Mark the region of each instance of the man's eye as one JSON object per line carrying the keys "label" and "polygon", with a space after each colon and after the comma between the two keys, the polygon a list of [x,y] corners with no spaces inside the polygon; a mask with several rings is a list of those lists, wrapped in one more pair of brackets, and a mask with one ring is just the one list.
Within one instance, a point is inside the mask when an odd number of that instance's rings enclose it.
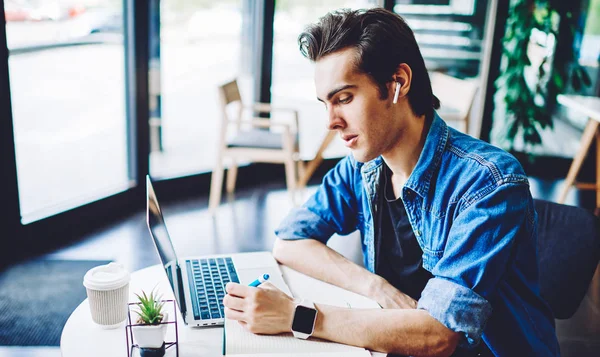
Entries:
{"label": "man's eye", "polygon": [[352,98],[353,97],[349,96],[347,97],[341,98],[339,99],[339,103],[344,104],[346,104],[350,102]]}

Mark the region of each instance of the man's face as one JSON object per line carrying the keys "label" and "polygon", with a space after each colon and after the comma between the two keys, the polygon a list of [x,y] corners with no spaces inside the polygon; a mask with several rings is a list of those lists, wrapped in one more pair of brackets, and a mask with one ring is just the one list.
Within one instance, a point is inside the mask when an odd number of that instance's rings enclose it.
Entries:
{"label": "man's face", "polygon": [[349,48],[328,55],[318,60],[315,67],[315,83],[318,99],[325,104],[328,115],[328,130],[337,130],[346,146],[350,148],[355,159],[360,162],[367,162],[383,154],[397,144],[402,130],[402,115],[391,115],[405,106],[406,99],[401,101],[397,104],[392,104],[393,92],[389,95],[394,82],[388,85],[388,96],[385,100],[380,99],[380,93],[377,84],[365,74],[357,71],[355,65],[355,49]]}

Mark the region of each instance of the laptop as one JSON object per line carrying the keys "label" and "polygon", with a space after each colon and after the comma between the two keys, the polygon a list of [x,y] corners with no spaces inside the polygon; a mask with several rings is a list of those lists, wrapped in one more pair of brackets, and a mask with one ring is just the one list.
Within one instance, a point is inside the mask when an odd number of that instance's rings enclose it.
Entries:
{"label": "laptop", "polygon": [[[212,255],[189,257],[180,257],[176,252],[167,228],[150,176],[146,176],[147,191],[147,225],[159,257],[163,265],[185,324],[193,326],[211,326],[224,324],[224,309],[222,301],[226,293],[225,286],[228,282],[235,282],[243,284],[248,284],[265,273],[270,275],[269,281],[291,296],[291,292],[287,286],[277,263],[270,252],[261,252],[224,255]],[[200,233],[195,239],[209,239],[209,237],[202,237]]]}

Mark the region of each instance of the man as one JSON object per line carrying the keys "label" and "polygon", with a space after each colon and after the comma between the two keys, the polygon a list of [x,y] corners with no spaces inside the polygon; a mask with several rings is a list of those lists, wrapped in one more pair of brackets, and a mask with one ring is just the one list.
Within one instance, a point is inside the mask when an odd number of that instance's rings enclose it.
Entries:
{"label": "man", "polygon": [[[435,113],[440,103],[433,94],[424,62],[412,32],[401,17],[383,9],[331,12],[299,36],[302,53],[315,63],[315,80],[317,96],[327,110],[330,130],[336,130],[352,152],[327,174],[315,195],[288,216],[277,231],[278,238],[273,253],[278,261],[306,274],[374,299],[382,306],[382,310],[353,310],[317,304],[315,326],[312,304],[300,309],[291,298],[268,285],[263,290],[230,283],[224,301],[227,317],[237,320],[253,333],[274,334],[293,331],[302,338],[308,335],[374,350],[414,356],[485,355],[508,356],[559,356],[551,311],[539,295],[536,249],[535,213],[527,179],[521,166],[513,157],[499,149],[449,128]],[[361,231],[365,270],[324,245],[333,233],[345,235],[357,230]],[[309,327],[298,327],[308,319]]]}

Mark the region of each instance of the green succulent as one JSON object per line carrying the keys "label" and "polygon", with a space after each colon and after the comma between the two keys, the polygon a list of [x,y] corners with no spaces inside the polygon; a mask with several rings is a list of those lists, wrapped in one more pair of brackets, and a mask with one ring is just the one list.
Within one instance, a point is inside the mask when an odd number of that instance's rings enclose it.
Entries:
{"label": "green succulent", "polygon": [[138,316],[137,324],[142,324],[157,325],[162,322],[163,316],[162,309],[163,311],[164,302],[161,301],[161,296],[157,297],[153,290],[148,296],[142,289],[142,294],[140,295],[136,293],[138,300],[138,304],[139,310],[135,310]]}

